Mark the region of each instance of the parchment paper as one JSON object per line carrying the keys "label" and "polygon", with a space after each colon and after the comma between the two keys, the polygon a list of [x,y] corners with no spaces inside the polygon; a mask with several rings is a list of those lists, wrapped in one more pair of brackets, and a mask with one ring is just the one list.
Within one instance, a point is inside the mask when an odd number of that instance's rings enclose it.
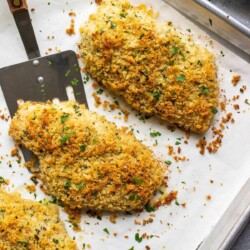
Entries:
{"label": "parchment paper", "polygon": [[[228,123],[223,133],[223,145],[216,154],[205,153],[202,157],[196,145],[197,141],[201,136],[192,135],[188,144],[184,144],[185,133],[178,129],[174,132],[168,131],[166,124],[160,125],[158,120],[152,117],[145,122],[139,120],[139,116],[118,99],[122,106],[130,112],[129,120],[125,122],[122,115],[118,115],[119,109],[111,112],[95,107],[92,93],[96,91],[92,86],[91,80],[84,85],[90,109],[104,115],[110,120],[115,121],[118,126],[133,126],[136,137],[153,149],[157,157],[164,161],[171,160],[169,185],[168,190],[178,190],[178,204],[187,203],[185,208],[173,202],[170,206],[162,207],[154,213],[153,222],[144,226],[135,224],[135,220],[141,222],[151,215],[145,211],[139,214],[130,215],[118,214],[116,225],[110,222],[108,214],[103,216],[102,220],[91,218],[83,213],[81,222],[82,232],[74,232],[67,221],[67,216],[62,210],[60,215],[65,224],[70,235],[75,238],[80,250],[84,243],[93,249],[140,249],[144,249],[147,245],[151,249],[194,250],[209,233],[239,190],[250,176],[250,142],[250,117],[249,106],[243,101],[250,97],[248,88],[243,95],[239,92],[243,85],[249,86],[250,77],[249,64],[216,42],[208,38],[204,32],[195,26],[171,7],[159,0],[132,0],[133,4],[146,3],[160,13],[160,20],[171,21],[185,33],[190,33],[185,29],[190,29],[195,39],[209,48],[216,55],[218,68],[218,75],[221,91],[221,100],[225,97],[230,98],[235,95],[240,95],[239,101],[234,102],[240,104],[240,110],[235,111],[231,105],[227,105],[228,112],[232,112],[235,123]],[[94,1],[86,0],[80,1],[50,0],[32,0],[28,1],[29,9],[34,8],[34,12],[30,13],[42,56],[49,48],[53,49],[48,53],[54,53],[58,50],[66,50],[71,49],[77,51],[76,42],[80,39],[78,30],[80,25],[96,8]],[[10,120],[7,122],[0,119],[0,157],[0,176],[10,180],[7,191],[19,190],[24,196],[38,201],[46,197],[43,192],[37,189],[36,196],[30,193],[24,188],[25,184],[34,184],[30,180],[31,174],[17,163],[15,158],[9,156],[14,143],[7,133]],[[0,68],[27,60],[26,54],[12,16],[5,0],[0,0]],[[168,154],[167,146],[171,144],[176,152],[178,146],[174,143],[181,137],[181,156],[186,156],[190,161],[176,162]],[[76,12],[75,23],[77,34],[69,37],[64,30],[69,27],[71,18],[68,14],[71,10]],[[147,233],[150,237],[139,243],[135,240],[135,233]],[[2,93],[0,93],[0,104],[1,114],[8,114]],[[232,76],[238,74],[242,76],[238,86],[233,87],[231,83]],[[214,125],[218,127],[218,121],[226,114],[219,110],[214,119]],[[105,91],[100,97],[104,100],[114,100],[113,96]],[[155,138],[149,137],[151,131],[159,131],[162,136]],[[205,135],[208,140],[212,140],[211,128]],[[206,199],[207,195],[211,195],[211,200]],[[108,228],[109,234],[102,230]],[[156,138],[158,145],[154,146]],[[55,37],[48,40],[48,36]]]}

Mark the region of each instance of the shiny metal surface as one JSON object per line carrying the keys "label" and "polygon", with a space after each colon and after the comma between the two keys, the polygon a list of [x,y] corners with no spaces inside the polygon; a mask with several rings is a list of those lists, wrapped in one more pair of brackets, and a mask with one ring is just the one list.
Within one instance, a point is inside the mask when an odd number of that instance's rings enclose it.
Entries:
{"label": "shiny metal surface", "polygon": [[[237,54],[245,58],[245,60],[250,61],[250,28],[245,24],[249,21],[242,22],[236,17],[242,14],[240,13],[231,16],[222,9],[217,6],[210,1],[206,0],[162,0],[164,1],[195,23],[202,26],[205,31],[210,31],[222,39],[224,39],[223,44],[225,46],[230,47],[231,45],[235,46],[238,50],[242,51],[245,55],[241,55],[236,51]],[[221,5],[223,1],[214,1],[215,2],[220,2]],[[248,0],[249,4],[250,4],[250,1]],[[247,20],[246,18],[243,19]]]}

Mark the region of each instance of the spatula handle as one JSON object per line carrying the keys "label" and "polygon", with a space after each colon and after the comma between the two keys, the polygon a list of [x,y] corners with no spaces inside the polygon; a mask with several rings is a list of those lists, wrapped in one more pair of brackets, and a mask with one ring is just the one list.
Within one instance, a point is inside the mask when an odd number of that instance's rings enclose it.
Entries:
{"label": "spatula handle", "polygon": [[14,15],[14,13],[22,12],[23,10],[27,10],[28,8],[26,0],[7,0],[11,11]]}

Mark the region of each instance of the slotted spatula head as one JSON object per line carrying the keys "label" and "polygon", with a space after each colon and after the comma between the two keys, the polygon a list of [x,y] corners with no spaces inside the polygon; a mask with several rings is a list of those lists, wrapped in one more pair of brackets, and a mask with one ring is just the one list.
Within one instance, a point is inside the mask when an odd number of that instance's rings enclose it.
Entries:
{"label": "slotted spatula head", "polygon": [[38,58],[25,62],[0,69],[0,84],[11,116],[13,116],[17,110],[17,100],[30,101],[41,101],[43,102],[57,98],[61,101],[66,101],[68,98],[66,88],[70,86],[73,88],[75,99],[80,103],[87,105],[87,102],[83,86],[82,78],[80,72],[80,67],[79,67],[75,52],[70,51],[63,52],[48,56]]}
{"label": "slotted spatula head", "polygon": [[[44,102],[57,98],[61,101],[66,101],[68,98],[66,88],[70,86],[72,87],[76,101],[83,103],[88,107],[79,66],[75,52],[70,51],[63,52],[48,56],[38,58],[25,62],[0,69],[0,84],[9,110],[11,117],[13,117],[18,107],[17,100],[30,101],[39,101]],[[29,161],[34,158],[31,152],[24,148],[21,148],[26,161]]]}

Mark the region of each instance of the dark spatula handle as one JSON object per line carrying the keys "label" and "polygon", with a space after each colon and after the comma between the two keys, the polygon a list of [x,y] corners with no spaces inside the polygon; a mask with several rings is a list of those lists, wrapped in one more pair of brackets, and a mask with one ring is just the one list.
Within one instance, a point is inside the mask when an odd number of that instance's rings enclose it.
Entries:
{"label": "dark spatula handle", "polygon": [[23,10],[27,10],[28,8],[26,0],[7,0],[11,11],[14,15],[14,13],[22,12]]}

